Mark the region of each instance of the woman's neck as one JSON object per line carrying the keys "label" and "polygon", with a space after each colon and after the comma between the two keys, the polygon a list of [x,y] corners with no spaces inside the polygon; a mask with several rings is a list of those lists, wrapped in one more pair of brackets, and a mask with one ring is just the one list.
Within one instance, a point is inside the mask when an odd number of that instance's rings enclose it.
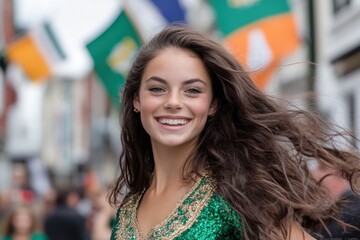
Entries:
{"label": "woman's neck", "polygon": [[186,162],[190,155],[192,149],[188,147],[186,148],[153,148],[154,160],[155,165],[155,169],[152,181],[150,187],[157,192],[161,192],[165,191],[170,188],[172,189],[176,188],[182,188],[188,186],[190,182],[188,182],[183,179],[183,175],[190,171],[186,165],[185,167]]}

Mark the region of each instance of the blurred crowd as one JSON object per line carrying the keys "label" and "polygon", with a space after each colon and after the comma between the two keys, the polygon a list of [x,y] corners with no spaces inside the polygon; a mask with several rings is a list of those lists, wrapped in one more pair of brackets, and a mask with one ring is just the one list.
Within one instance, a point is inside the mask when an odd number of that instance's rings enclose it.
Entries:
{"label": "blurred crowd", "polygon": [[115,209],[110,206],[107,200],[107,188],[94,181],[94,176],[88,176],[83,179],[84,186],[77,186],[67,179],[58,183],[42,193],[34,189],[30,184],[28,172],[26,163],[21,162],[15,162],[11,168],[11,183],[6,190],[0,192],[0,240],[42,240],[46,239],[51,240],[95,240],[110,239],[111,228],[115,215]]}

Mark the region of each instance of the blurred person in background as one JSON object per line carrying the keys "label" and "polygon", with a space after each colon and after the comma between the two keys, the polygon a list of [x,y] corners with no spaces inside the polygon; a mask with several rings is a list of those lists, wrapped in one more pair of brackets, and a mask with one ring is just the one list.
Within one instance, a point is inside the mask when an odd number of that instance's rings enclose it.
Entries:
{"label": "blurred person in background", "polygon": [[88,231],[86,227],[86,219],[75,209],[78,203],[80,198],[80,194],[76,188],[68,187],[63,187],[58,189],[57,188],[56,199],[56,206],[45,216],[44,221],[44,229],[46,233],[50,240],[89,240],[89,235]]}
{"label": "blurred person in background", "polygon": [[48,215],[56,206],[56,200],[57,194],[55,189],[54,188],[50,188],[42,197],[40,203],[41,203],[40,207],[41,215],[44,216]]}
{"label": "blurred person in background", "polygon": [[26,163],[23,161],[17,161],[17,160],[12,163],[11,172],[11,180],[10,184],[6,190],[4,190],[3,195],[4,198],[7,199],[9,205],[26,204],[33,204],[37,197],[30,183],[30,178]]}
{"label": "blurred person in background", "polygon": [[111,235],[112,225],[114,224],[116,211],[115,209],[111,207],[107,200],[106,195],[107,190],[103,189],[99,189],[96,194],[92,195],[92,200],[93,212],[91,216],[91,240],[109,240]]}
{"label": "blurred person in background", "polygon": [[40,230],[37,216],[36,215],[31,207],[27,205],[21,205],[16,207],[10,211],[9,215],[5,221],[3,235],[4,233],[4,240],[47,240],[47,237]]}
{"label": "blurred person in background", "polygon": [[340,216],[339,220],[350,225],[342,225],[339,221],[331,219],[326,222],[326,229],[320,226],[317,232],[320,235],[321,239],[360,239],[360,196],[353,192],[349,183],[341,174],[341,172],[337,169],[331,168],[320,164],[313,159],[310,163],[312,172],[317,181],[328,189],[331,197],[338,201]]}

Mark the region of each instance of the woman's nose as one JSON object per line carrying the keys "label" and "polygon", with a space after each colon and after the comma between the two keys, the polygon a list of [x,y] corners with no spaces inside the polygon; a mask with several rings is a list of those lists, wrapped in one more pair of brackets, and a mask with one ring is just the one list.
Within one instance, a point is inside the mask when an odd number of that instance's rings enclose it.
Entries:
{"label": "woman's nose", "polygon": [[183,103],[181,95],[177,93],[173,93],[169,94],[164,104],[164,107],[170,109],[178,109],[182,108],[183,104],[182,106]]}

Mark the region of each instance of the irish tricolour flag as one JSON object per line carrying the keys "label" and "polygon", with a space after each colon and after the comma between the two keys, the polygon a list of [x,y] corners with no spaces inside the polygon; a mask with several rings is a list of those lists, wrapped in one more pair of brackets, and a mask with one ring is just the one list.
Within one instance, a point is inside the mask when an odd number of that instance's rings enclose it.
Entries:
{"label": "irish tricolour flag", "polygon": [[252,78],[257,86],[264,88],[282,60],[296,49],[299,44],[299,40],[296,28],[294,17],[286,0],[209,0],[210,4],[214,7],[218,27],[223,35],[223,39],[225,44],[241,63],[247,67],[251,74]]}

